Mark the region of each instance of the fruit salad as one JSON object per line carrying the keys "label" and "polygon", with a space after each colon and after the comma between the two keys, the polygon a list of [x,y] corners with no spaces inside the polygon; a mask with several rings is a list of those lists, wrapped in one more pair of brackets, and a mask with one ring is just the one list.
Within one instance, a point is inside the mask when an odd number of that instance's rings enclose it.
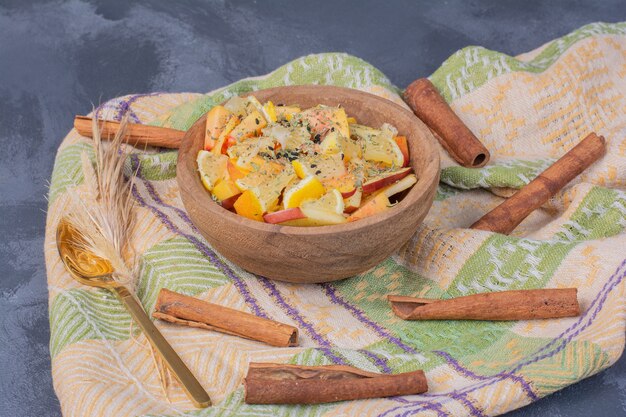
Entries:
{"label": "fruit salad", "polygon": [[232,98],[223,105],[214,107],[207,113],[204,147],[197,155],[198,169],[202,183],[216,202],[225,208],[250,219],[262,222],[292,226],[313,226],[334,225],[358,220],[390,209],[398,196],[417,182],[417,178],[409,166],[409,154],[406,137],[399,135],[397,129],[387,122],[377,128],[361,125],[342,108],[322,105],[305,109],[295,105],[274,104],[270,101],[262,104],[253,96]]}

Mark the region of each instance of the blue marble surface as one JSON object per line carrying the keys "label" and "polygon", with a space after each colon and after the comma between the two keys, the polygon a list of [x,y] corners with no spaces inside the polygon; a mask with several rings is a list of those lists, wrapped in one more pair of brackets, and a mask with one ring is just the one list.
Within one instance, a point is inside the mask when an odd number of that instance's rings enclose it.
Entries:
{"label": "blue marble surface", "polygon": [[[51,172],[56,148],[72,124],[73,115],[87,113],[94,104],[122,94],[156,91],[185,91],[204,92],[247,76],[263,74],[296,57],[313,52],[343,51],[362,57],[384,71],[397,86],[406,86],[412,79],[430,74],[449,54],[466,45],[479,45],[511,54],[520,54],[592,21],[626,21],[626,4],[622,1],[440,1],[426,2],[404,1],[281,1],[263,2],[168,0],[130,2],[125,0],[91,1],[0,0],[0,236],[0,417],[60,416],[60,408],[51,385],[46,277],[42,252],[46,204],[46,184]],[[509,415],[514,416],[626,416],[626,359],[622,359],[614,367]]]}

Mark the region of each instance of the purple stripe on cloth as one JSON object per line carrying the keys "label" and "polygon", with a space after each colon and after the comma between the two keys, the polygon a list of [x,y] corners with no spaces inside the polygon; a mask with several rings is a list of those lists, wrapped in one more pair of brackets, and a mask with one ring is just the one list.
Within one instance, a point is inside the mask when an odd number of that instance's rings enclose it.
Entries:
{"label": "purple stripe on cloth", "polygon": [[345,360],[336,355],[332,350],[332,344],[315,330],[314,326],[310,323],[298,312],[296,308],[288,304],[276,286],[268,278],[258,276],[258,278],[263,287],[268,291],[268,293],[287,314],[299,324],[299,326],[305,330],[321,348],[324,352],[334,363],[341,364],[348,364]]}
{"label": "purple stripe on cloth", "polygon": [[385,373],[389,374],[393,372],[388,365],[387,359],[380,355],[376,355],[376,354],[366,349],[359,349],[358,351],[372,360],[375,365]]}
{"label": "purple stripe on cloth", "polygon": [[334,287],[328,283],[320,284],[333,303],[340,305],[352,313],[352,315],[362,323],[374,330],[378,335],[387,339],[392,343],[409,353],[417,353],[416,349],[404,343],[398,338],[394,336],[381,326],[369,319],[362,310],[359,309],[355,306],[349,303],[339,295],[337,293]]}
{"label": "purple stripe on cloth", "polygon": [[131,96],[127,99],[121,101],[117,106],[118,110],[114,120],[120,121],[125,114],[128,113],[129,118],[132,122],[137,123],[141,123],[140,119],[134,112],[131,107],[132,104],[140,98],[144,97],[157,96],[161,94],[160,92],[153,92],[155,93],[143,94],[136,94]]}
{"label": "purple stripe on cloth", "polygon": [[[401,397],[390,398],[403,403],[406,405],[399,406],[388,410],[378,415],[378,417],[383,417],[390,416],[393,412],[401,410],[407,408],[407,406],[421,406],[423,410],[430,410],[436,412],[438,416],[443,417],[451,416],[444,410],[443,410],[439,402],[415,400],[415,401],[406,400]],[[401,416],[405,416],[414,415],[415,411],[413,410],[408,410],[401,414],[395,414]]]}
{"label": "purple stripe on cloth", "polygon": [[[611,282],[614,278],[619,276],[619,271],[626,266],[626,259],[624,259],[614,273],[604,285],[596,297],[589,306],[586,312],[582,315],[580,319],[578,320],[554,339],[548,343],[536,352],[533,355],[537,355],[546,350],[564,338],[568,333],[572,331],[581,324],[585,317],[597,302],[599,304],[592,314],[590,320],[594,320],[597,314],[600,310],[609,292],[623,279],[619,278],[613,285]],[[580,332],[578,332],[564,339],[568,342]],[[521,364],[520,367],[525,366],[525,364]],[[601,293],[605,293],[604,297]]]}
{"label": "purple stripe on cloth", "polygon": [[472,416],[477,417],[485,417],[486,415],[482,409],[476,407],[474,403],[470,400],[463,394],[453,391],[450,396],[466,407],[470,412]]}
{"label": "purple stripe on cloth", "polygon": [[[172,222],[165,213],[161,211],[156,207],[148,203],[142,198],[135,185],[132,190],[133,195],[140,205],[151,210],[170,231],[189,240],[192,244],[228,277],[230,278],[243,297],[247,305],[253,310],[254,314],[261,317],[268,318],[267,314],[259,305],[252,295],[246,283],[239,277],[235,273],[228,265],[221,261],[217,255],[205,244],[199,240],[196,236],[185,233]],[[140,165],[136,154],[131,156],[131,162],[137,165],[137,171],[140,171]]]}
{"label": "purple stripe on cloth", "polygon": [[540,398],[535,393],[529,383],[525,381],[522,377],[508,372],[503,372],[490,376],[479,375],[464,367],[454,358],[446,352],[442,351],[434,351],[432,352],[445,359],[448,364],[458,372],[463,375],[470,378],[483,381],[498,377],[502,377],[502,379],[509,378],[519,383],[529,397],[534,401]]}

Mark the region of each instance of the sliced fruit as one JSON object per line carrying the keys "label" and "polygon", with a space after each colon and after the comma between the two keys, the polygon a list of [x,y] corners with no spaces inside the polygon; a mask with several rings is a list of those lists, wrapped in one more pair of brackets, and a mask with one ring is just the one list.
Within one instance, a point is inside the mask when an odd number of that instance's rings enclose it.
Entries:
{"label": "sliced fruit", "polygon": [[344,201],[342,196],[340,192],[336,189],[332,189],[317,200],[311,200],[302,202],[300,208],[304,210],[312,209],[316,209],[328,211],[340,214],[344,213]]}
{"label": "sliced fruit", "polygon": [[350,222],[362,219],[387,210],[389,209],[390,203],[388,197],[384,193],[380,193],[370,200],[357,210],[352,213],[348,218],[347,221]]}
{"label": "sliced fruit", "polygon": [[224,103],[224,107],[232,113],[237,116],[244,118],[247,114],[247,108],[249,104],[247,99],[239,96],[234,96]]}
{"label": "sliced fruit", "polygon": [[408,147],[407,138],[404,136],[395,136],[394,140],[400,149],[403,155],[404,162],[402,166],[405,167],[409,166],[410,162],[409,148]]}
{"label": "sliced fruit", "polygon": [[230,118],[221,133],[212,150],[213,153],[217,155],[221,154],[222,149],[225,142],[228,136],[239,123],[239,118],[233,114]]}
{"label": "sliced fruit", "polygon": [[217,182],[212,191],[213,195],[217,200],[221,202],[233,196],[241,193],[241,192],[234,182],[231,179],[227,178],[226,179],[222,179]]}
{"label": "sliced fruit", "polygon": [[276,114],[278,120],[283,120],[290,121],[294,114],[298,113],[302,110],[299,107],[295,106],[275,106],[275,110]]}
{"label": "sliced fruit", "polygon": [[384,187],[394,183],[409,175],[412,171],[412,168],[408,167],[406,168],[402,168],[396,171],[388,172],[378,176],[369,179],[364,183],[362,188],[364,194],[372,193]]}
{"label": "sliced fruit", "polygon": [[311,175],[303,179],[291,187],[285,190],[283,197],[283,205],[285,209],[302,206],[301,205],[303,201],[317,199],[324,194],[325,190],[319,179],[313,175]]}
{"label": "sliced fruit", "polygon": [[276,112],[275,107],[272,101],[267,101],[263,106],[263,114],[267,121],[273,123],[277,121],[277,116]]}
{"label": "sliced fruit", "polygon": [[322,180],[322,183],[326,189],[336,189],[342,194],[343,198],[349,197],[355,193],[357,189],[356,183],[356,179],[354,175],[349,173],[347,173],[340,177],[329,178]]}
{"label": "sliced fruit", "polygon": [[[258,159],[253,163],[257,169],[249,172],[246,176],[235,181],[236,186],[242,191],[261,186],[262,184],[267,183],[276,178],[277,174],[291,176],[291,178],[295,177],[292,167],[288,165],[284,166],[274,162],[265,161],[263,158],[257,157]],[[255,165],[257,161],[260,165]]]}
{"label": "sliced fruit", "polygon": [[213,149],[222,132],[226,126],[231,115],[231,113],[224,107],[219,105],[214,107],[207,113],[205,131],[204,149],[207,151]]}
{"label": "sliced fruit", "polygon": [[267,124],[267,122],[260,112],[258,110],[254,110],[246,116],[236,128],[235,127],[229,135],[233,137],[238,141],[254,136],[259,135],[261,131]]}
{"label": "sliced fruit", "polygon": [[411,187],[417,182],[417,178],[414,174],[410,174],[396,182],[381,189],[379,192],[383,193],[389,198]]}
{"label": "sliced fruit", "polygon": [[237,160],[229,159],[227,163],[227,170],[230,178],[234,181],[245,177],[249,172],[250,171],[243,169],[245,168],[237,167],[236,164]]}
{"label": "sliced fruit", "polygon": [[292,180],[296,177],[293,170],[284,170],[278,173],[270,180],[258,186],[260,193],[260,197],[266,212],[269,211],[275,211],[278,207],[278,200],[283,191]]}
{"label": "sliced fruit", "polygon": [[219,180],[227,177],[227,164],[228,158],[224,155],[216,155],[210,152],[201,149],[198,153],[196,162],[197,162],[198,169],[202,183],[208,191],[212,191]]}
{"label": "sliced fruit", "polygon": [[362,190],[358,189],[352,195],[347,198],[344,197],[344,213],[352,213],[360,207],[363,193],[362,194]]}
{"label": "sliced fruit", "polygon": [[337,131],[327,133],[319,148],[323,154],[343,154],[343,159],[347,162],[356,158],[360,158],[362,153],[359,144],[355,141],[343,135]]}
{"label": "sliced fruit", "polygon": [[241,193],[235,195],[220,202],[223,208],[229,210],[233,209],[235,203],[241,195]]}
{"label": "sliced fruit", "polygon": [[313,206],[314,207],[300,207],[306,217],[305,219],[293,221],[300,224],[292,224],[290,225],[309,226],[314,226],[333,225],[345,223],[348,220],[341,214],[321,209]]}
{"label": "sliced fruit", "polygon": [[242,193],[234,204],[235,209],[237,214],[254,220],[263,222],[263,215],[266,210],[262,203],[261,199],[259,197],[260,193],[258,189],[249,189]]}
{"label": "sliced fruit", "polygon": [[265,136],[270,137],[279,144],[281,149],[288,150],[294,150],[310,140],[310,134],[306,128],[301,126],[291,127],[284,126],[277,124],[273,124],[263,129],[262,134]]}
{"label": "sliced fruit", "polygon": [[244,142],[236,144],[229,148],[228,153],[231,158],[237,158],[235,165],[240,168],[248,170],[254,170],[253,162],[259,165],[259,159],[264,160],[257,155],[262,152],[273,154],[274,143],[270,138],[262,137],[257,139],[244,141]]}
{"label": "sliced fruit", "polygon": [[383,129],[380,134],[368,136],[363,142],[364,147],[363,156],[366,160],[381,162],[389,166],[402,167],[405,162],[404,156],[400,148],[394,139],[394,134],[392,130],[388,129]]}
{"label": "sliced fruit", "polygon": [[301,112],[302,118],[307,121],[312,133],[323,135],[330,132],[337,131],[346,137],[349,137],[350,133],[346,114],[343,108],[337,107],[323,106],[321,105]]}
{"label": "sliced fruit", "polygon": [[312,175],[316,176],[321,180],[332,178],[338,178],[344,176],[347,172],[340,154],[327,155],[321,154],[303,157],[291,162],[298,176],[302,178]]}
{"label": "sliced fruit", "polygon": [[380,130],[372,128],[368,126],[356,124],[351,124],[349,125],[351,136],[355,137],[364,141],[368,141],[373,137],[378,136],[381,132]]}
{"label": "sliced fruit", "polygon": [[265,214],[263,217],[265,222],[275,224],[277,224],[291,221],[305,218],[306,217],[299,207],[292,208]]}
{"label": "sliced fruit", "polygon": [[284,221],[280,223],[281,225],[302,227],[313,226],[335,225],[344,223],[348,220],[343,215],[314,207],[303,208],[299,209],[304,217],[291,220]]}

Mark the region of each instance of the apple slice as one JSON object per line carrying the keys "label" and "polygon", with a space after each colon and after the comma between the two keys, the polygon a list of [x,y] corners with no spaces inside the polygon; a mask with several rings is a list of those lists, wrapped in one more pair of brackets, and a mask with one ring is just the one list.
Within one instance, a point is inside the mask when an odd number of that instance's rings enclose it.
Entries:
{"label": "apple slice", "polygon": [[413,186],[417,181],[417,177],[413,174],[411,174],[394,183],[383,188],[379,192],[383,193],[389,198]]}
{"label": "apple slice", "polygon": [[388,197],[383,193],[378,193],[375,197],[371,199],[348,217],[347,221],[350,222],[362,219],[387,210],[389,209],[390,203]]}
{"label": "apple slice", "polygon": [[299,207],[294,207],[296,208],[292,208],[276,211],[277,212],[268,213],[263,216],[265,222],[273,224],[278,224],[282,223],[306,218],[306,217]]}
{"label": "apple slice", "polygon": [[368,179],[363,185],[363,194],[369,194],[396,182],[409,175],[412,171],[412,167],[407,167],[396,171],[390,172]]}
{"label": "apple slice", "polygon": [[359,189],[355,189],[355,193],[347,198],[344,197],[344,213],[352,213],[357,210],[360,206],[363,192]]}
{"label": "apple slice", "polygon": [[408,139],[404,136],[395,136],[394,140],[400,149],[402,153],[404,160],[404,164],[401,166],[405,167],[409,166],[410,162],[410,158],[407,140]]}
{"label": "apple slice", "polygon": [[233,209],[235,204],[240,196],[243,194],[241,193],[234,195],[220,202],[221,206],[226,209],[229,210]]}

